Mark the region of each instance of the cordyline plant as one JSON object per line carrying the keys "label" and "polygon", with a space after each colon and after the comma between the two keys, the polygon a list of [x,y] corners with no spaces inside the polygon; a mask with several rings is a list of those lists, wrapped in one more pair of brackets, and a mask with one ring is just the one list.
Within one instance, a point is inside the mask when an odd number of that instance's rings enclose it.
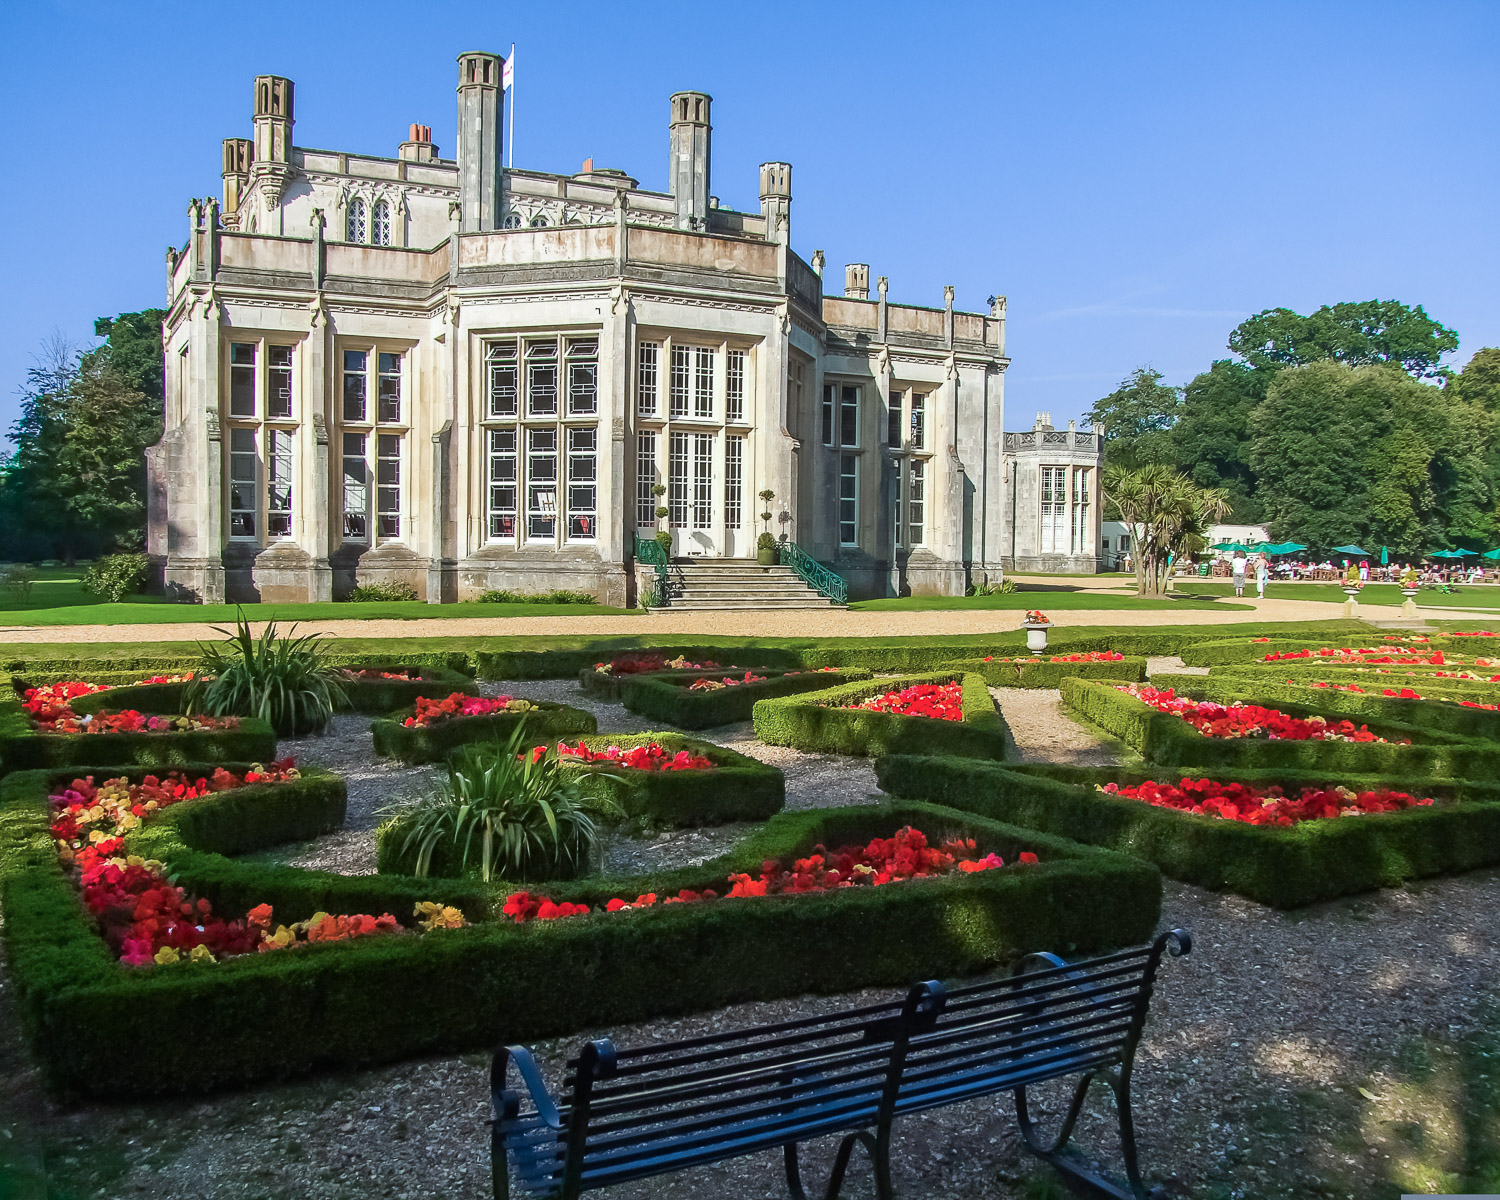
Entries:
{"label": "cordyline plant", "polygon": [[1107,500],[1113,503],[1134,538],[1137,595],[1162,595],[1166,590],[1171,562],[1201,542],[1209,527],[1231,511],[1228,496],[1222,489],[1201,487],[1171,468],[1160,464],[1149,464],[1133,470],[1111,465],[1105,469],[1103,484]]}
{"label": "cordyline plant", "polygon": [[447,780],[415,805],[392,808],[392,818],[406,829],[400,848],[402,858],[415,851],[413,874],[423,878],[430,873],[435,852],[446,847],[448,860],[460,875],[476,857],[482,881],[499,877],[523,880],[567,878],[582,872],[597,852],[599,836],[591,811],[616,811],[615,806],[587,793],[577,772],[565,771],[555,754],[537,755],[527,740],[524,722],[505,743],[465,747],[449,758]]}
{"label": "cordyline plant", "polygon": [[242,612],[237,614],[235,631],[214,627],[224,640],[219,646],[199,646],[202,653],[195,680],[190,684],[186,696],[187,712],[221,716],[259,717],[269,721],[279,737],[297,736],[323,729],[333,712],[347,702],[340,670],[326,662],[319,634],[294,637],[295,623],[284,636],[278,635],[276,621],[268,621],[259,638],[254,637]]}

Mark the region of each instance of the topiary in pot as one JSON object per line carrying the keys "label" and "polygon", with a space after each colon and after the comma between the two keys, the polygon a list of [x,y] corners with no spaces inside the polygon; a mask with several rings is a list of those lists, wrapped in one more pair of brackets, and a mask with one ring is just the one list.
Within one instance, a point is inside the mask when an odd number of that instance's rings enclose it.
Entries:
{"label": "topiary in pot", "polygon": [[434,873],[462,876],[474,862],[486,883],[497,877],[526,882],[572,878],[586,871],[598,852],[598,830],[590,811],[617,811],[613,805],[585,791],[580,774],[564,770],[556,755],[538,754],[530,744],[523,723],[506,742],[466,746],[449,758],[447,780],[413,806],[395,807],[381,839],[398,839],[397,860],[419,878]]}
{"label": "topiary in pot", "polygon": [[757,560],[759,565],[766,566],[775,565],[777,554],[777,543],[773,535],[768,532],[762,532],[757,541]]}
{"label": "topiary in pot", "polygon": [[259,638],[255,638],[241,612],[233,632],[215,627],[225,638],[220,646],[201,646],[202,658],[186,694],[187,711],[217,716],[247,716],[268,719],[279,737],[295,737],[322,730],[335,710],[347,702],[340,669],[327,663],[317,634],[294,638],[295,623],[285,636],[278,636],[276,622],[269,621]]}

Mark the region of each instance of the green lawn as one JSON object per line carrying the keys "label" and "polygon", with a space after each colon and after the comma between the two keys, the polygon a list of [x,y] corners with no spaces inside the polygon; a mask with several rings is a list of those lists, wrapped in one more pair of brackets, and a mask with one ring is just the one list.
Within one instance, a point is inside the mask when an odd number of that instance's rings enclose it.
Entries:
{"label": "green lawn", "polygon": [[[1500,585],[1458,585],[1456,594],[1445,594],[1432,589],[1423,589],[1416,598],[1418,605],[1491,610],[1500,610]],[[1346,598],[1339,585],[1334,583],[1273,583],[1268,584],[1267,598],[1335,602],[1342,603]],[[1359,604],[1400,606],[1403,601],[1398,584],[1370,583],[1362,590],[1358,598]],[[1204,596],[1230,596],[1232,584],[1212,581],[1191,581],[1174,585],[1174,589],[1185,594]],[[1253,578],[1246,586],[1246,596],[1255,596]]]}
{"label": "green lawn", "polygon": [[134,596],[121,603],[106,602],[82,590],[82,568],[39,568],[29,598],[23,600],[8,592],[0,592],[0,625],[52,626],[86,624],[129,624],[233,621],[238,608],[251,620],[376,619],[461,619],[533,616],[618,615],[637,611],[596,604],[504,604],[472,602],[430,605],[422,601],[289,603],[285,604],[205,605],[183,604],[152,596]]}
{"label": "green lawn", "polygon": [[983,596],[915,596],[859,601],[850,604],[850,609],[860,611],[997,610],[1022,612],[1032,608],[1061,611],[1076,610],[1199,610],[1246,611],[1252,606],[1221,602],[1211,597],[1178,600],[1150,598],[1093,591],[1044,588],[1032,590],[1024,588],[1013,593]]}

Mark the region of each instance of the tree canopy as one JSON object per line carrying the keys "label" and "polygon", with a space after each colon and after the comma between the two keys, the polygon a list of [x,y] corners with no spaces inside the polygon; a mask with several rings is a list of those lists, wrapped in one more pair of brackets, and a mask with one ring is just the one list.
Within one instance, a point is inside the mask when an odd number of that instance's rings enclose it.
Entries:
{"label": "tree canopy", "polygon": [[1351,366],[1392,364],[1417,378],[1438,378],[1444,373],[1438,362],[1443,354],[1458,349],[1458,334],[1429,318],[1420,305],[1413,308],[1395,301],[1372,300],[1325,305],[1306,317],[1286,308],[1268,309],[1243,321],[1229,336],[1228,348],[1257,369],[1276,370],[1330,359]]}
{"label": "tree canopy", "polygon": [[1095,403],[1090,413],[1090,421],[1095,427],[1104,426],[1109,459],[1125,468],[1153,463],[1169,463],[1175,461],[1170,431],[1178,418],[1182,402],[1181,389],[1163,384],[1161,372],[1144,366],[1138,368],[1111,393]]}

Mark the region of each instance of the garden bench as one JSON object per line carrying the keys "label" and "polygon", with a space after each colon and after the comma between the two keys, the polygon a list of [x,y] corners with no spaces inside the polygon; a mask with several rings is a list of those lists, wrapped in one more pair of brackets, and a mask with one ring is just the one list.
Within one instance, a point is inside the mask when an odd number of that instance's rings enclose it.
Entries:
{"label": "garden bench", "polygon": [[[569,1063],[564,1099],[554,1101],[526,1047],[501,1048],[492,1059],[492,1169],[495,1200],[509,1200],[513,1175],[523,1195],[573,1200],[583,1192],[767,1150],[782,1149],[791,1196],[804,1200],[798,1144],[823,1136],[842,1135],[825,1196],[837,1198],[854,1147],[862,1145],[874,1164],[877,1196],[891,1198],[889,1152],[894,1119],[971,1099],[1013,1093],[1021,1133],[1028,1148],[1087,1191],[1124,1200],[1148,1196],[1138,1169],[1129,1091],[1132,1066],[1162,953],[1188,954],[1191,935],[1177,929],[1146,945],[1070,964],[1052,954],[1030,955],[1006,978],[950,989],[933,980],[913,986],[902,1000],[739,1031],[632,1049],[618,1049],[607,1039],[592,1041]],[[1115,1094],[1127,1186],[1116,1185],[1066,1148],[1091,1082],[1104,1079]],[[1049,1141],[1039,1131],[1027,1106],[1027,1087],[1072,1075],[1079,1077],[1057,1136]]]}

